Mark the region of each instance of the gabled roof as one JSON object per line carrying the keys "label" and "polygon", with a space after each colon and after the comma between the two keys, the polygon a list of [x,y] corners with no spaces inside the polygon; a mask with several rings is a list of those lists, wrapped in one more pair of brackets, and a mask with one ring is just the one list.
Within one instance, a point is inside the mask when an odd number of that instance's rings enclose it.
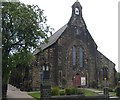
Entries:
{"label": "gabled roof", "polygon": [[104,57],[105,58],[110,62],[114,64],[115,65],[116,65],[113,61],[108,58],[102,53],[98,50],[97,49],[97,53]]}
{"label": "gabled roof", "polygon": [[[49,36],[48,43],[42,44],[40,46],[41,49],[43,50],[55,43],[65,30],[67,28],[67,24],[66,24],[62,27],[50,37]],[[40,52],[40,49],[36,49],[33,53],[34,55]]]}

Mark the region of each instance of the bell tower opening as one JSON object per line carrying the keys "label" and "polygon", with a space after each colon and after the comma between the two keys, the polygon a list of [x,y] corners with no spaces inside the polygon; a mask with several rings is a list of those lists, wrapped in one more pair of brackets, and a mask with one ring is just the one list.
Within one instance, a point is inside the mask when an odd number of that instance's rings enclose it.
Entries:
{"label": "bell tower opening", "polygon": [[82,14],[82,7],[80,3],[79,4],[78,0],[72,5],[72,15],[75,16],[81,16]]}
{"label": "bell tower opening", "polygon": [[75,10],[75,14],[78,15],[79,15],[79,10],[76,6]]}

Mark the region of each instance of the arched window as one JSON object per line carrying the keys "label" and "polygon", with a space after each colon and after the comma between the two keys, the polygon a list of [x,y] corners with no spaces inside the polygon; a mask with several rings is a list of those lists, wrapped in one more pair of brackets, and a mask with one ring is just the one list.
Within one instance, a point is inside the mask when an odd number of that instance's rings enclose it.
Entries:
{"label": "arched window", "polygon": [[62,70],[59,70],[59,82],[62,82]]}
{"label": "arched window", "polygon": [[84,67],[84,53],[83,48],[80,47],[80,67]]}
{"label": "arched window", "polygon": [[103,73],[103,80],[106,80],[104,79],[108,80],[108,69],[109,68],[105,67],[103,69],[102,67]]}
{"label": "arched window", "polygon": [[72,51],[72,64],[75,65],[76,65],[76,48],[77,47],[73,46]]}
{"label": "arched window", "polygon": [[76,34],[79,35],[79,29],[76,29]]}

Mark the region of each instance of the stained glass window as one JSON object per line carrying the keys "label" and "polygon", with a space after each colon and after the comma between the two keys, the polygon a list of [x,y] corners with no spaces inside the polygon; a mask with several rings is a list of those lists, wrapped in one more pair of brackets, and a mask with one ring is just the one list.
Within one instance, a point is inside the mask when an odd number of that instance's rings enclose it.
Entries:
{"label": "stained glass window", "polygon": [[80,67],[83,67],[84,65],[84,53],[83,48],[80,47]]}
{"label": "stained glass window", "polygon": [[72,61],[73,65],[76,65],[76,48],[77,47],[73,46],[72,51]]}
{"label": "stained glass window", "polygon": [[78,35],[79,34],[79,30],[77,28],[76,30],[76,34]]}

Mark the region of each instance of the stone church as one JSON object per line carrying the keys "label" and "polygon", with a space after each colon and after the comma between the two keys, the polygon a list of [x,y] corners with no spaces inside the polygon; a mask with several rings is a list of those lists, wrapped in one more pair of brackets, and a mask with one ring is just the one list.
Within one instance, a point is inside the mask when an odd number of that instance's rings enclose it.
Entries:
{"label": "stone church", "polygon": [[41,81],[41,74],[44,67],[44,66],[48,66],[50,69],[50,75],[51,85],[54,86],[64,87],[68,86],[87,87],[92,87],[96,86],[99,87],[103,87],[106,80],[107,84],[108,85],[114,87],[116,84],[116,73],[115,64],[101,53],[101,52],[97,50],[97,45],[88,30],[85,22],[82,15],[82,8],[81,4],[77,1],[72,5],[72,12],[71,17],[67,24],[66,24],[62,27],[49,38],[48,43],[40,45],[41,50],[39,49],[35,50],[34,53],[36,60],[33,65],[31,71],[31,86],[32,90],[39,90]]}
{"label": "stone church", "polygon": [[50,71],[51,85],[54,86],[58,86],[62,87],[67,86],[75,86],[79,87],[83,86],[90,87],[94,84],[96,83],[98,87],[99,86],[104,86],[104,82],[107,81],[108,86],[115,86],[116,75],[115,64],[101,53],[101,52],[97,50],[97,45],[88,30],[85,22],[82,16],[82,8],[81,4],[77,1],[72,5],[72,14],[70,19],[67,24],[66,24],[62,27],[49,38],[49,42],[46,44],[41,44],[40,47],[42,50],[41,52],[39,49],[35,50],[34,54],[36,57],[36,61],[33,67],[32,81],[32,85],[33,89],[35,89],[39,88],[41,80],[41,73],[44,66],[44,64],[50,67]]}

